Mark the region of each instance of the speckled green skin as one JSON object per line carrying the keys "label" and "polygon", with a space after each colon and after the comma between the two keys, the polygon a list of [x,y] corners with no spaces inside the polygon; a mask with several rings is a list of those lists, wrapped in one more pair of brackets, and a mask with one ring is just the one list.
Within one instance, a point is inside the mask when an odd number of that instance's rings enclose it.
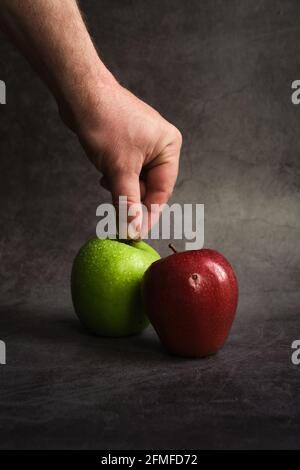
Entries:
{"label": "speckled green skin", "polygon": [[142,278],[144,273],[151,264],[160,258],[159,254],[143,241],[120,242],[116,240],[108,240],[92,239],[81,248],[74,261],[71,278],[71,286],[72,298],[75,311],[82,323],[90,330],[96,334],[104,336],[124,336],[138,333],[144,329],[149,323],[143,309],[140,288]]}

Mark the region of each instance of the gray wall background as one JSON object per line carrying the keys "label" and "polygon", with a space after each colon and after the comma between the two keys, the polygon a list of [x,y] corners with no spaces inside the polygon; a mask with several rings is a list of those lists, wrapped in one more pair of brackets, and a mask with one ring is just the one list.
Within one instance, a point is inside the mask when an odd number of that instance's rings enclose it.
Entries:
{"label": "gray wall background", "polygon": [[[234,332],[241,335],[239,344],[246,344],[249,352],[258,337],[264,342],[264,330],[276,328],[268,346],[276,349],[285,322],[296,322],[299,314],[300,208],[300,137],[299,132],[300,108],[291,104],[291,82],[300,78],[300,3],[296,0],[209,0],[171,1],[87,0],[81,2],[90,30],[106,64],[124,85],[154,107],[181,129],[184,139],[180,173],[173,202],[205,203],[205,246],[221,250],[236,268],[240,286],[239,313]],[[110,200],[109,194],[99,187],[99,175],[89,163],[75,138],[61,123],[52,97],[17,51],[1,35],[0,40],[0,78],[7,84],[7,105],[0,107],[0,254],[1,334],[13,334],[18,321],[23,335],[19,354],[32,358],[27,347],[28,341],[35,343],[37,337],[50,347],[50,337],[68,335],[69,325],[46,325],[51,317],[64,319],[72,316],[69,289],[69,276],[73,257],[83,242],[95,234],[97,204]],[[240,396],[248,398],[250,393],[263,409],[268,409],[269,398],[275,396],[270,414],[284,401],[291,401],[292,387],[277,396],[274,390],[278,358],[270,358],[270,396],[261,402],[263,377],[257,378],[255,361],[249,369],[255,391],[249,392],[247,377],[242,380]],[[290,323],[289,331],[284,340],[282,363],[288,363],[290,342],[298,336],[297,323]],[[216,378],[211,380],[212,388],[224,379],[220,368]],[[223,421],[214,420],[215,427],[210,428],[212,440]],[[167,243],[158,242],[161,255],[168,254]],[[198,416],[192,405],[188,405],[187,417]],[[122,423],[128,427],[131,419],[124,410]],[[174,427],[180,437],[180,410]],[[236,439],[244,433],[234,421]],[[17,372],[11,371],[10,379],[12,388]],[[113,362],[105,346],[104,356]],[[235,350],[244,358],[248,351]],[[51,391],[61,399],[59,388]],[[128,365],[128,377],[135,373]],[[59,414],[53,403],[52,415]],[[116,446],[125,445],[121,437]],[[20,436],[11,442],[23,442]],[[288,379],[295,385],[295,375]],[[134,354],[128,345],[131,361]],[[49,336],[42,330],[49,327]],[[233,407],[232,416],[239,412]],[[282,323],[276,327],[278,317]]]}
{"label": "gray wall background", "polygon": [[[158,110],[181,129],[184,137],[180,174],[173,201],[205,204],[205,244],[224,253],[236,268],[240,282],[242,298],[248,305],[247,314],[263,313],[265,306],[275,303],[288,312],[289,301],[297,300],[299,280],[299,242],[300,225],[299,187],[300,183],[299,166],[300,140],[298,130],[300,108],[291,104],[291,82],[299,77],[299,2],[266,0],[254,1],[215,0],[197,1],[86,1],[80,2],[91,32],[105,62],[123,84]],[[15,296],[29,297],[58,291],[67,297],[70,264],[77,249],[88,237],[94,236],[96,223],[95,209],[100,202],[108,200],[110,195],[99,187],[97,174],[86,159],[76,139],[61,123],[53,99],[19,53],[1,35],[0,50],[0,73],[7,86],[7,105],[0,108],[1,200],[1,299],[8,302]],[[167,254],[166,243],[161,241],[159,248],[162,254]]]}

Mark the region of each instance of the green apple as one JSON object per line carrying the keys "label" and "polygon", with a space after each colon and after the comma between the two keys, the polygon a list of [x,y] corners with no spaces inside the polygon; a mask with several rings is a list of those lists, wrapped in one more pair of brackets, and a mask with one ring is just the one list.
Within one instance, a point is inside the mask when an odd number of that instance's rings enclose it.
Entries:
{"label": "green apple", "polygon": [[144,273],[151,264],[161,257],[156,251],[143,241],[123,241],[107,239],[101,240],[97,238],[89,241],[81,248],[74,261],[71,278],[71,290],[74,309],[81,322],[90,330],[96,334],[104,336],[122,336],[134,334],[143,330],[148,324],[148,319],[144,312],[141,295],[141,283]]}

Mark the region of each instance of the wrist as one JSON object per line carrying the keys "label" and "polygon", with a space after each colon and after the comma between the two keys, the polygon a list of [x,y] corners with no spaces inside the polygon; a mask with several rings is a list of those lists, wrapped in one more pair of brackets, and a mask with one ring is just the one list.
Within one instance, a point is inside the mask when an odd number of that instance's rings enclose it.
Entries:
{"label": "wrist", "polygon": [[110,94],[114,88],[120,86],[110,71],[104,65],[98,57],[97,60],[92,66],[87,68],[79,74],[75,74],[72,78],[72,83],[68,83],[65,88],[67,92],[58,92],[57,97],[58,107],[63,120],[70,128],[78,134],[83,134],[87,131],[92,129],[95,125],[99,125],[99,116],[102,111],[102,104],[104,97]]}

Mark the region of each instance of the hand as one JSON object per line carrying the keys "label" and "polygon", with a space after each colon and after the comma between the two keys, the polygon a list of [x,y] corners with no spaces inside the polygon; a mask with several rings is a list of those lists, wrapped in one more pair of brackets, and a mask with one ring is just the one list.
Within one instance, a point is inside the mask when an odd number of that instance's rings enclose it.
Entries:
{"label": "hand", "polygon": [[127,196],[129,205],[143,203],[147,208],[149,216],[148,221],[144,221],[147,232],[157,220],[161,211],[151,211],[151,204],[166,204],[172,193],[177,177],[180,151],[182,140],[179,130],[163,118],[159,113],[118,84],[114,79],[107,84],[102,86],[89,106],[89,112],[83,119],[77,118],[77,126],[72,119],[67,122],[77,134],[89,158],[102,174],[101,184],[112,193],[113,201],[117,207],[119,196]]}
{"label": "hand", "polygon": [[0,26],[23,52],[46,83],[56,98],[63,119],[78,136],[89,157],[99,171],[103,173],[102,184],[111,191],[115,204],[117,204],[119,196],[127,196],[129,205],[144,203],[150,215],[144,227],[150,228],[158,218],[159,210],[153,212],[152,204],[161,205],[167,202],[173,190],[177,176],[181,140],[181,133],[154,110],[118,84],[112,75],[101,61],[85,25],[75,0],[28,0],[24,2],[17,0],[2,0],[0,10]]}

